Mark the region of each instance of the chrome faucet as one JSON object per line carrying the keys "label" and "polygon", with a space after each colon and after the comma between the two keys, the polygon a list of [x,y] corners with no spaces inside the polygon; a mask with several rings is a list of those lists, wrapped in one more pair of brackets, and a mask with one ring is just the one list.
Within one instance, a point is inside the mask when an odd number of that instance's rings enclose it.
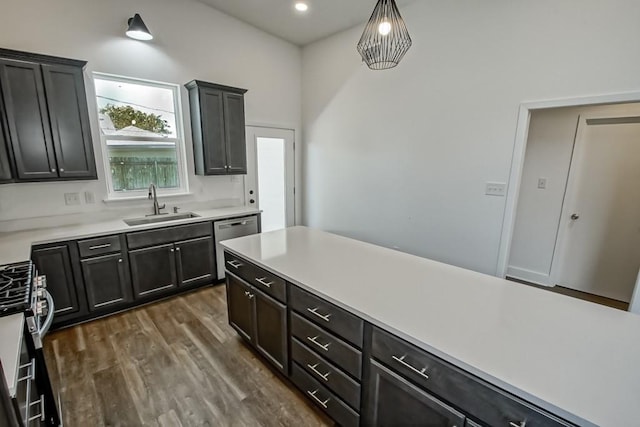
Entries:
{"label": "chrome faucet", "polygon": [[165,209],[166,205],[166,204],[159,205],[157,199],[156,187],[153,183],[149,185],[148,194],[148,198],[149,200],[153,199],[153,214],[151,215],[161,215],[160,209]]}

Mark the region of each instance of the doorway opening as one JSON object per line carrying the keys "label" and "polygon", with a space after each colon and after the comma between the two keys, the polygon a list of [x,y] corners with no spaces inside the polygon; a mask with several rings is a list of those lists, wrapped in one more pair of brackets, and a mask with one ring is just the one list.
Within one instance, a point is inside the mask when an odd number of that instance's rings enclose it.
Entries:
{"label": "doorway opening", "polygon": [[514,152],[514,169],[520,174],[514,178],[513,170],[504,226],[498,275],[522,282],[554,288],[556,292],[624,309],[631,302],[640,266],[640,159],[640,102],[601,105],[550,106],[528,109],[520,165]]}
{"label": "doorway opening", "polygon": [[248,205],[253,205],[262,210],[262,231],[266,232],[286,228],[295,224],[295,153],[294,130],[273,128],[247,126],[247,143],[248,171],[245,181],[245,197]]}

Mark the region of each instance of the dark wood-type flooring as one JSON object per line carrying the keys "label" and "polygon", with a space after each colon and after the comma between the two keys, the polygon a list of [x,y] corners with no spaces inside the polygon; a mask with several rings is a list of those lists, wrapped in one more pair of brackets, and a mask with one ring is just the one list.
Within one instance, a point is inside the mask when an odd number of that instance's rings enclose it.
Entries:
{"label": "dark wood-type flooring", "polygon": [[628,311],[629,303],[601,296],[580,291],[564,287],[558,285],[551,287],[538,285],[519,279],[507,277],[507,279],[515,282],[524,284],[549,291],[595,303],[618,309],[625,311]]}
{"label": "dark wood-type flooring", "polygon": [[243,343],[227,322],[225,287],[217,285],[123,313],[48,334],[45,343],[46,357],[55,392],[60,393],[65,427],[134,426],[318,426],[332,425],[331,421],[310,405],[292,385],[280,377]]}

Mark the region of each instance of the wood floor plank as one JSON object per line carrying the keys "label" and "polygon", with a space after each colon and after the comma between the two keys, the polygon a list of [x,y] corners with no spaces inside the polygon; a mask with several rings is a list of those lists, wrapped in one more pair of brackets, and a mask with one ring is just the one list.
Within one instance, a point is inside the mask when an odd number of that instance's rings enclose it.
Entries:
{"label": "wood floor plank", "polygon": [[333,424],[324,414],[307,402],[303,395],[284,379],[240,339],[227,322],[225,286],[217,286],[203,289],[85,324],[51,333],[45,341],[45,353],[54,389],[60,391],[65,426],[144,426],[163,427],[218,426],[327,426]]}

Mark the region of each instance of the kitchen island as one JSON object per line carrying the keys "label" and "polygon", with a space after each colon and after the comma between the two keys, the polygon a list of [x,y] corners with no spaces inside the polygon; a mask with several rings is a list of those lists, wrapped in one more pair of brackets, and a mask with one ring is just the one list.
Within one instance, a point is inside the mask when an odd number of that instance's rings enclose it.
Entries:
{"label": "kitchen island", "polygon": [[637,426],[637,406],[640,398],[640,316],[411,255],[305,227],[293,228],[223,242],[226,251],[244,259],[300,288],[337,306],[373,325],[497,387],[576,425],[591,426]]}

